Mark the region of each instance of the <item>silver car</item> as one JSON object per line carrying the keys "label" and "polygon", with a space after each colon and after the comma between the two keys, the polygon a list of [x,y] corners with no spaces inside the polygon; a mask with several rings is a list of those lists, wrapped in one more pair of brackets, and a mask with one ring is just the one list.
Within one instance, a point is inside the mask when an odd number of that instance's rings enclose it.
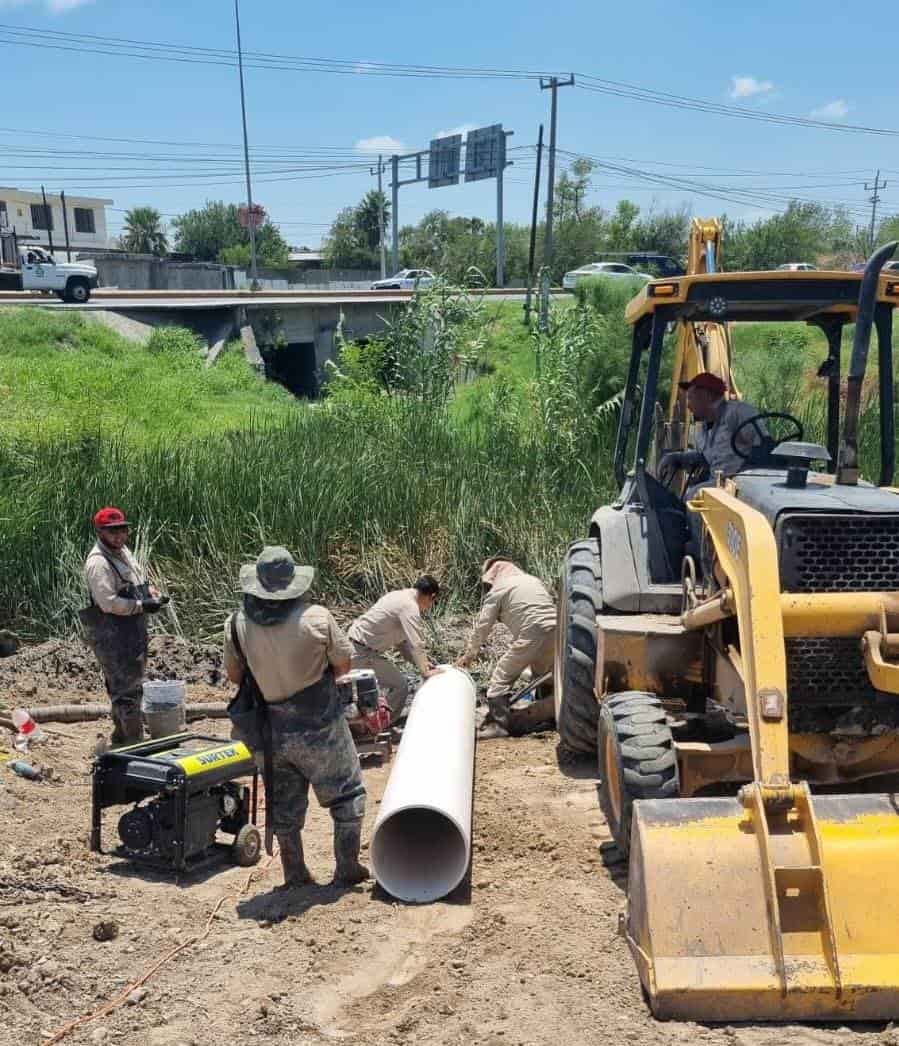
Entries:
{"label": "silver car", "polygon": [[428,269],[403,269],[391,277],[373,282],[371,286],[371,290],[413,290],[419,287],[426,287],[434,281],[435,277]]}
{"label": "silver car", "polygon": [[626,278],[645,281],[653,279],[651,275],[640,272],[625,264],[613,262],[598,262],[587,264],[564,274],[562,283],[563,289],[573,291],[580,280],[593,277]]}

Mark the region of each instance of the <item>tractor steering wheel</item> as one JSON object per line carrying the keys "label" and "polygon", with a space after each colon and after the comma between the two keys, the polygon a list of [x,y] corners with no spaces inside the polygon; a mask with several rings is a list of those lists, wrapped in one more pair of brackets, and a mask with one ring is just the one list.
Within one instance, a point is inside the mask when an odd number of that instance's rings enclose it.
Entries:
{"label": "tractor steering wheel", "polygon": [[[749,461],[756,465],[762,465],[770,456],[776,446],[782,442],[803,440],[804,430],[802,423],[795,416],[781,412],[760,412],[738,424],[731,437],[731,450],[744,461]],[[775,440],[761,427],[760,422],[767,419],[780,419],[790,423],[795,431],[788,431],[785,438]],[[748,426],[752,426],[758,437],[758,443],[752,445],[747,451],[743,451],[737,444],[738,435]]]}

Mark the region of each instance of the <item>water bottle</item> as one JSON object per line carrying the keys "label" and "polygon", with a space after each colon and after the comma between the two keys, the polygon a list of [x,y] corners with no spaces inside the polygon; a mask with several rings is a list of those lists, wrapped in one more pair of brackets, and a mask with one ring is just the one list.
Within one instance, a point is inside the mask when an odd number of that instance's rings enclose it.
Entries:
{"label": "water bottle", "polygon": [[18,731],[14,743],[16,749],[22,751],[27,750],[29,743],[43,741],[47,737],[26,709],[17,708],[12,711],[12,722]]}

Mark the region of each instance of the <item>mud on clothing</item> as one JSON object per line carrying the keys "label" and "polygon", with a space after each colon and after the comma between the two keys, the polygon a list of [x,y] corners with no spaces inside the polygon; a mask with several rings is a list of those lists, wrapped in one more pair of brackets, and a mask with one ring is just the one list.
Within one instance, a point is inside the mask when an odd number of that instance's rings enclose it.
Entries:
{"label": "mud on clothing", "polygon": [[[331,667],[350,660],[353,650],[349,641],[326,607],[297,602],[282,619],[263,624],[248,618],[243,610],[228,618],[225,627],[225,665],[242,670],[246,668],[231,639],[231,623],[233,618],[248,665],[266,701],[271,733],[272,763],[272,825],[277,835],[299,832],[305,823],[310,783],[320,804],[330,812],[335,824],[360,821],[365,811],[365,793],[358,756],[337,692]],[[264,773],[264,753],[255,752],[256,763]]]}
{"label": "mud on clothing", "polygon": [[141,602],[137,597],[137,588],[145,581],[138,563],[129,549],[123,548],[115,555],[98,541],[87,557],[84,568],[84,575],[95,611],[86,637],[101,667],[110,699],[114,728],[111,740],[116,745],[139,741],[142,735],[141,700],[147,653],[147,628]]}

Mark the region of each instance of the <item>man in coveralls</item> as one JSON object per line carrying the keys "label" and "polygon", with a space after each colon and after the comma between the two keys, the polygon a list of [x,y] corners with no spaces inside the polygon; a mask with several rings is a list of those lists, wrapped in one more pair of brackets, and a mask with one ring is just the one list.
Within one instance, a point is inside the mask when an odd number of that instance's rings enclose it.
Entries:
{"label": "man in coveralls", "polygon": [[148,584],[140,566],[127,545],[130,525],[121,509],[105,506],[94,515],[93,522],[97,540],[87,557],[84,567],[84,578],[90,593],[91,605],[80,613],[87,639],[92,647],[103,672],[111,703],[114,728],[110,743],[114,747],[140,742],[142,738],[141,697],[146,664],[147,644],[146,614],[157,612],[169,600]]}
{"label": "man in coveralls", "polygon": [[[320,804],[330,812],[334,826],[335,883],[358,884],[369,877],[369,870],[358,861],[366,796],[360,764],[335,681],[349,672],[353,646],[327,609],[302,598],[312,584],[315,568],[296,565],[287,548],[266,547],[255,563],[241,567],[242,608],[228,618],[224,632],[224,665],[230,681],[240,684],[249,669],[264,699],[271,731],[272,809],[266,815],[272,817],[281,857],[286,887],[297,886],[313,881],[304,857],[301,833],[305,823],[310,783]],[[257,762],[262,764],[263,752],[256,751]]]}

